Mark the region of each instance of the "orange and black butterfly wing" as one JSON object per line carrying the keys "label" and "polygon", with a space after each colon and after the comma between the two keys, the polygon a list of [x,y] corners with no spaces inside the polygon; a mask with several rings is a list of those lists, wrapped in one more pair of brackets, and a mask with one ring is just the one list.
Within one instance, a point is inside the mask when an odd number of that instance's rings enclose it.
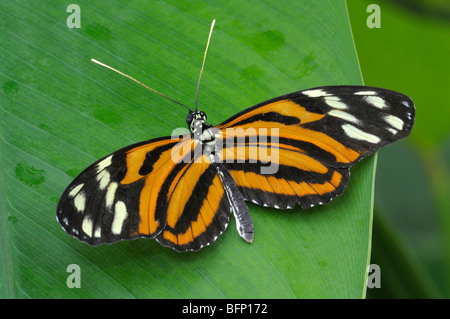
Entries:
{"label": "orange and black butterfly wing", "polygon": [[[194,144],[191,137],[174,139],[166,137],[131,145],[101,159],[84,170],[64,191],[57,208],[57,219],[66,232],[84,242],[95,245],[142,237],[155,238],[163,245],[179,251],[196,250],[212,243],[227,228],[230,212],[230,206],[217,172],[206,157],[196,162],[194,155]],[[173,154],[182,154],[178,161],[173,159],[178,155]],[[185,155],[186,145],[189,150]]]}
{"label": "orange and black butterfly wing", "polygon": [[414,123],[414,106],[410,98],[400,93],[378,88],[362,86],[332,86],[314,88],[285,95],[254,106],[239,113],[217,126],[223,138],[221,156],[245,198],[261,205],[279,208],[292,208],[296,203],[305,208],[328,202],[343,191],[349,180],[349,168],[364,157],[374,153],[377,149],[409,135]]}
{"label": "orange and black butterfly wing", "polygon": [[143,142],[126,147],[111,154],[99,160],[87,168],[75,178],[63,193],[57,207],[57,219],[66,232],[82,241],[95,245],[106,243],[111,243],[124,239],[131,239],[141,237],[156,237],[166,225],[165,211],[157,208],[157,200],[162,181],[168,173],[160,168],[172,168],[176,165],[171,160],[171,151],[179,142],[183,143],[182,139],[173,140],[169,137],[164,137]]}
{"label": "orange and black butterfly wing", "polygon": [[277,171],[269,175],[261,174],[260,169],[264,166],[256,164],[250,163],[242,165],[237,164],[229,164],[225,164],[236,183],[240,191],[245,199],[261,206],[272,207],[279,209],[289,209],[294,208],[297,203],[304,209],[319,205],[326,204],[343,192],[349,180],[350,172],[348,168],[338,168],[328,167],[326,172],[314,172],[293,166],[280,165]]}
{"label": "orange and black butterfly wing", "polygon": [[197,250],[214,242],[217,238],[227,227],[231,211],[229,202],[221,180],[216,170],[206,156],[202,154],[197,160],[192,155],[192,160],[184,166],[177,167],[166,180],[162,188],[162,193],[166,194],[164,200],[167,221],[166,228],[155,238],[161,245],[170,247],[178,251]]}

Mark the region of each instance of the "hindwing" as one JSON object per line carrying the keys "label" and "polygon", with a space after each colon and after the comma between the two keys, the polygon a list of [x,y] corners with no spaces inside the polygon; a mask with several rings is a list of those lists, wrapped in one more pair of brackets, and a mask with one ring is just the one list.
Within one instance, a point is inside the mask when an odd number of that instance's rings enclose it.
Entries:
{"label": "hindwing", "polygon": [[171,176],[165,181],[162,191],[165,195],[166,217],[167,223],[165,229],[155,238],[161,245],[168,246],[178,251],[193,250],[197,250],[214,242],[217,238],[226,228],[228,224],[231,211],[229,202],[220,178],[216,170],[205,155],[199,155],[202,157],[196,160],[194,158],[188,163],[173,171]]}

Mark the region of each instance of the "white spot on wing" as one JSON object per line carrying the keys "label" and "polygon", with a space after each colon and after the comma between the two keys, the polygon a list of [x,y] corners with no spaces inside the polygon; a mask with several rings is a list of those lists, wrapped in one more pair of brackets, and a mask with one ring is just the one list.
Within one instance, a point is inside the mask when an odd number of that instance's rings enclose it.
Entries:
{"label": "white spot on wing", "polygon": [[361,140],[374,144],[381,142],[379,137],[369,133],[363,131],[350,124],[345,124],[341,126],[343,127],[342,128],[349,137],[354,139]]}
{"label": "white spot on wing", "polygon": [[79,192],[77,196],[75,196],[74,201],[75,208],[80,212],[83,212],[85,208],[85,202],[86,198],[83,192]]}
{"label": "white spot on wing", "polygon": [[112,233],[117,235],[121,233],[123,225],[124,222],[128,215],[125,203],[121,201],[118,201],[115,206],[115,213],[111,229]]}
{"label": "white spot on wing", "polygon": [[350,114],[346,112],[339,110],[331,110],[328,114],[335,117],[340,118],[349,122],[356,123],[354,124],[359,124],[360,122],[357,118]]}
{"label": "white spot on wing", "polygon": [[394,135],[398,134],[397,133],[397,131],[395,129],[391,128],[387,128],[388,132],[389,131]]}
{"label": "white spot on wing", "polygon": [[349,107],[338,98],[340,97],[334,96],[326,96],[325,98],[325,102],[330,106],[337,109],[346,109]]}
{"label": "white spot on wing", "polygon": [[93,227],[93,223],[92,219],[88,216],[86,216],[83,220],[82,226],[82,230],[90,237],[92,237]]}
{"label": "white spot on wing", "polygon": [[377,95],[377,92],[373,91],[359,91],[354,93],[356,95]]}
{"label": "white spot on wing", "polygon": [[110,181],[110,174],[106,171],[108,170],[103,170],[97,177],[97,178],[99,181],[100,182],[99,185],[100,190],[104,190],[109,183]]}
{"label": "white spot on wing", "polygon": [[98,225],[98,228],[97,226],[94,233],[94,237],[99,238],[101,237],[101,229]]}
{"label": "white spot on wing", "polygon": [[105,198],[106,204],[106,205],[109,209],[112,205],[114,201],[115,195],[116,190],[118,186],[118,183],[114,182],[108,186]]}
{"label": "white spot on wing", "polygon": [[308,96],[311,97],[317,97],[328,96],[330,95],[321,89],[313,89],[311,90],[307,90],[302,92],[303,94]]}
{"label": "white spot on wing", "polygon": [[401,101],[401,105],[402,104],[407,107],[409,107],[407,108],[411,107],[409,103],[406,101]]}
{"label": "white spot on wing", "polygon": [[385,121],[394,128],[398,130],[402,130],[403,128],[404,122],[399,118],[395,116],[391,115],[386,115],[384,118]]}
{"label": "white spot on wing", "polygon": [[84,185],[85,184],[81,184],[77,185],[75,188],[74,187],[68,195],[71,197],[73,197],[81,190]]}
{"label": "white spot on wing", "polygon": [[111,163],[112,155],[109,156],[97,164],[97,172],[99,172],[106,168],[107,167],[111,165]]}
{"label": "white spot on wing", "polygon": [[365,99],[365,101],[371,105],[380,109],[383,109],[388,107],[385,100],[382,98],[378,96],[366,96]]}

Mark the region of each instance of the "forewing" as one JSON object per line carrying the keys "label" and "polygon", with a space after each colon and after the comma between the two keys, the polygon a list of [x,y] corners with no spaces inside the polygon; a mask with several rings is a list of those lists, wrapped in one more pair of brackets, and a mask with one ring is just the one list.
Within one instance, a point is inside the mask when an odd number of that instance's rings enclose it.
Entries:
{"label": "forewing", "polygon": [[411,99],[407,96],[397,92],[384,89],[365,86],[329,86],[315,88],[292,93],[258,104],[239,113],[216,127],[222,131],[229,129],[241,128],[245,130],[250,128],[279,128],[280,144],[295,146],[301,146],[311,153],[318,152],[317,157],[328,164],[343,167],[351,166],[365,156],[372,154],[381,147],[394,142],[409,135],[414,124],[415,112],[414,105]]}
{"label": "forewing", "polygon": [[57,219],[66,232],[82,241],[95,245],[106,243],[111,243],[124,239],[132,239],[140,237],[156,237],[166,225],[165,210],[157,208],[157,199],[160,193],[163,182],[167,176],[178,164],[171,159],[172,150],[183,147],[184,143],[190,143],[190,139],[164,137],[132,145],[117,151],[99,160],[87,168],[75,178],[63,193],[57,207]]}

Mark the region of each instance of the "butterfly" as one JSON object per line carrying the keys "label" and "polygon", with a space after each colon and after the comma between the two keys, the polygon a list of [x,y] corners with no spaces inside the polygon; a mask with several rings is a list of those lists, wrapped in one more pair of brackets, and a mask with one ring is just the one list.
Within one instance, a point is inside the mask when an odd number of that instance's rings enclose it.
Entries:
{"label": "butterfly", "polygon": [[[237,232],[246,242],[253,242],[255,230],[246,201],[250,201],[258,205],[280,209],[291,209],[298,205],[305,209],[328,203],[343,192],[349,181],[351,166],[386,145],[408,136],[414,124],[415,110],[412,100],[404,94],[376,87],[343,85],[316,87],[287,94],[258,104],[240,112],[216,126],[207,123],[207,114],[202,111],[189,109],[186,121],[189,133],[152,139],[125,147],[95,162],[79,174],[64,191],[57,206],[57,220],[68,234],[91,245],[96,245],[140,238],[155,238],[160,244],[178,251],[198,250],[213,243],[227,228],[231,214],[235,216]],[[206,56],[205,51],[199,84]],[[103,65],[123,75],[128,76],[108,66]]]}

